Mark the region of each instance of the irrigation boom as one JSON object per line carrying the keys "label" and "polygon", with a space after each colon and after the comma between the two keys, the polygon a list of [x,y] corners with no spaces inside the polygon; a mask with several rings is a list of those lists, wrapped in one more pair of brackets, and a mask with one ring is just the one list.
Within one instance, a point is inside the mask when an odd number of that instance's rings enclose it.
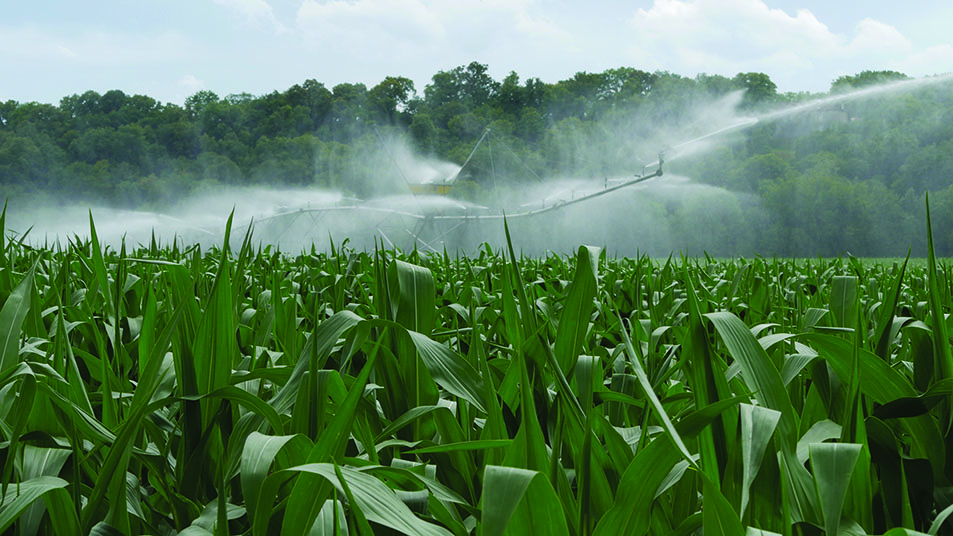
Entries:
{"label": "irrigation boom", "polygon": [[663,175],[662,165],[664,161],[663,154],[659,153],[658,165],[655,171],[646,175],[637,175],[618,184],[611,186],[606,185],[604,189],[568,200],[560,200],[549,206],[545,206],[538,209],[508,214],[460,215],[436,215],[431,217],[435,220],[500,219],[505,218],[512,219],[530,217],[561,209],[599,197],[621,189],[629,187]]}
{"label": "irrigation boom", "polygon": [[[658,161],[652,164],[656,169],[648,174],[637,174],[614,185],[605,184],[603,189],[566,200],[561,200],[535,209],[508,213],[502,210],[497,213],[474,213],[471,208],[461,204],[457,205],[459,214],[429,214],[378,206],[367,203],[353,203],[345,205],[336,205],[317,207],[304,207],[258,218],[254,221],[261,223],[297,215],[363,211],[411,218],[417,220],[454,221],[515,219],[531,217],[562,209],[594,199],[644,182],[663,175],[664,154],[660,152]],[[484,211],[489,209],[485,207],[478,207]]]}
{"label": "irrigation boom", "polygon": [[421,195],[414,191],[407,207],[386,199],[370,199],[365,201],[350,199],[342,203],[294,208],[250,220],[247,225],[256,227],[272,240],[279,240],[285,237],[300,237],[314,234],[319,228],[324,232],[343,227],[348,236],[369,241],[370,236],[375,236],[394,246],[394,241],[388,236],[388,232],[406,233],[413,242],[433,251],[437,242],[454,232],[463,235],[470,233],[482,235],[486,228],[467,229],[472,224],[504,220],[530,220],[541,215],[557,212],[663,176],[664,153],[659,153],[659,160],[643,168],[643,173],[615,181],[605,180],[602,188],[579,195],[573,194],[570,199],[558,199],[548,204],[544,199],[538,207],[509,212],[501,208],[496,209],[458,202],[443,195]]}

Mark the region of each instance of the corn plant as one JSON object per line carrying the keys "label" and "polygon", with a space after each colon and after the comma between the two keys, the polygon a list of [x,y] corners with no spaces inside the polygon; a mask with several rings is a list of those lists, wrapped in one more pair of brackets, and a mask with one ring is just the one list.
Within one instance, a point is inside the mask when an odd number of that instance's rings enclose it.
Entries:
{"label": "corn plant", "polygon": [[355,251],[342,245],[292,256],[254,243],[251,234],[209,250],[180,243],[103,247],[90,220],[90,237],[46,248],[6,239],[0,214],[0,458],[2,466],[0,529],[13,534],[184,534],[667,535],[950,534],[953,427],[953,368],[948,327],[953,282],[938,259],[868,263],[853,259],[612,259],[596,248],[582,247],[571,257],[526,258],[487,246],[469,257],[391,250]]}

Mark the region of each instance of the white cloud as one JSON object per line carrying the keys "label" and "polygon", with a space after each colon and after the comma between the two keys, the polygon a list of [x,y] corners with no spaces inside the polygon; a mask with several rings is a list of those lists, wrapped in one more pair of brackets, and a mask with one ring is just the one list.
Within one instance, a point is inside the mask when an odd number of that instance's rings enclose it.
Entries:
{"label": "white cloud", "polygon": [[909,55],[913,49],[911,42],[897,29],[887,24],[867,18],[862,20],[856,25],[854,37],[846,47],[848,54],[866,55],[871,54],[888,56],[893,55]]}
{"label": "white cloud", "polygon": [[362,81],[368,78],[379,80],[386,74],[401,74],[425,82],[438,70],[477,61],[489,64],[496,74],[504,74],[510,69],[525,71],[539,70],[545,63],[557,61],[563,53],[572,52],[575,42],[573,36],[544,16],[536,0],[304,0],[297,11],[296,30],[305,46],[315,53],[313,60],[321,68],[338,61],[350,64],[344,75],[349,82]]}
{"label": "white cloud", "polygon": [[278,21],[270,4],[264,0],[213,0],[216,4],[224,6],[230,9],[241,19],[243,23],[253,27],[259,27],[263,25],[271,26],[276,32],[283,33],[289,30]]}
{"label": "white cloud", "polygon": [[872,19],[869,5],[839,6],[839,19],[818,18],[821,11],[776,9],[777,0],[615,0],[585,4],[571,0],[216,0],[194,3],[178,0],[192,7],[190,23],[183,23],[178,16],[145,18],[133,24],[124,19],[129,9],[86,10],[87,18],[58,22],[42,13],[0,22],[0,63],[5,69],[3,92],[13,98],[58,100],[61,95],[92,88],[116,87],[149,93],[158,98],[177,101],[205,87],[222,94],[245,91],[260,93],[283,88],[312,77],[331,87],[340,82],[375,84],[388,75],[406,76],[416,81],[418,93],[436,72],[477,61],[489,65],[491,76],[500,81],[512,69],[524,77],[539,77],[548,82],[569,78],[579,71],[596,72],[625,65],[648,71],[659,69],[690,76],[700,72],[732,76],[738,72],[759,71],[769,74],[781,91],[826,90],[834,78],[868,69],[893,69],[915,76],[953,71],[953,44],[943,23],[951,13],[929,10],[927,20]]}
{"label": "white cloud", "polygon": [[801,10],[792,16],[779,9],[771,9],[760,0],[656,0],[651,9],[638,9],[630,21],[637,30],[634,34],[635,49],[641,51],[646,60],[674,70],[673,62],[694,71],[705,71],[709,66],[707,61],[716,57],[721,67],[737,71],[745,64],[760,63],[783,50],[798,50],[801,57],[809,58],[841,45],[842,39],[831,33],[829,29],[807,10]]}
{"label": "white cloud", "polygon": [[78,54],[69,48],[65,46],[61,45],[57,45],[56,50],[60,53],[62,57],[71,59],[73,58],[77,58]]}
{"label": "white cloud", "polygon": [[[809,89],[826,90],[828,82],[837,76],[867,69],[879,69],[894,65],[916,66],[946,56],[946,52],[939,50],[925,56],[925,51],[918,51],[896,27],[867,17],[856,24],[851,36],[835,33],[808,10],[799,10],[792,15],[782,10],[768,7],[763,0],[655,0],[650,8],[637,10],[629,21],[635,30],[629,48],[633,62],[686,74],[702,72],[730,74],[747,71],[767,72],[783,90]],[[907,74],[923,74],[922,69]]]}
{"label": "white cloud", "polygon": [[625,64],[646,70],[666,70],[690,76],[702,72],[733,75],[739,72],[759,71],[768,73],[783,91],[826,90],[834,78],[866,69],[907,68],[903,71],[914,76],[939,70],[927,68],[934,62],[944,62],[949,52],[941,46],[929,52],[917,48],[895,26],[869,18],[861,19],[849,32],[835,32],[807,8],[790,12],[768,6],[764,0],[655,0],[649,7],[635,10],[628,18],[607,16],[590,25],[555,10],[552,3],[539,0],[302,0],[297,12],[294,33],[310,53],[300,61],[315,73],[328,73],[339,81],[375,83],[388,74],[408,75],[423,86],[436,71],[476,61],[489,64],[493,76],[500,78],[512,69],[524,76],[540,76],[551,81],[572,76],[578,70],[596,71]]}
{"label": "white cloud", "polygon": [[[347,48],[360,41],[385,42],[406,42],[414,40],[429,41],[443,37],[446,31],[444,24],[421,0],[400,0],[356,1],[332,0],[328,2],[320,2],[313,0],[303,0],[297,14],[298,29],[306,41],[336,48]],[[386,54],[388,50],[380,50]]]}
{"label": "white cloud", "polygon": [[73,35],[55,30],[55,28],[28,27],[0,28],[0,61],[16,64],[50,64],[88,66],[123,66],[182,61],[195,55],[196,47],[186,38],[176,33],[168,32],[151,35],[137,35],[96,31],[87,31]]}
{"label": "white cloud", "polygon": [[206,87],[204,82],[192,74],[187,74],[178,80],[178,86],[187,91],[191,94],[203,89]]}
{"label": "white cloud", "polygon": [[911,73],[919,75],[929,75],[947,73],[953,72],[953,47],[949,44],[944,44],[926,48],[926,49],[912,52],[903,58],[891,64],[890,68],[907,73]]}

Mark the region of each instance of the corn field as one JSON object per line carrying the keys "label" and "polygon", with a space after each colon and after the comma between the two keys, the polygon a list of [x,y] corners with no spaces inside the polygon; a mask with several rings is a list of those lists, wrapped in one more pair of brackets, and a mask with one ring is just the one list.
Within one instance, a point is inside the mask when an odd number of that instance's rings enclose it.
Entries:
{"label": "corn field", "polygon": [[253,245],[252,237],[206,251],[178,243],[104,249],[94,231],[63,246],[35,247],[6,237],[0,215],[0,461],[2,476],[1,530],[4,534],[493,535],[770,535],[953,534],[953,458],[953,358],[949,339],[953,277],[932,255],[924,262],[863,263],[855,259],[753,260],[608,258],[596,248],[580,247],[574,257],[527,258],[488,247],[469,257],[336,248],[293,256]]}

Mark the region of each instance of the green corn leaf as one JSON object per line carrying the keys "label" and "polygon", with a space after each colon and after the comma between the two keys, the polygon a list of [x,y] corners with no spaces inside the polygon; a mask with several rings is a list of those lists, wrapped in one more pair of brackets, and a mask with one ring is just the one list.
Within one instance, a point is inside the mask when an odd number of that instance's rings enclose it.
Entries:
{"label": "green corn leaf", "polygon": [[937,535],[940,529],[951,515],[953,515],[953,504],[943,509],[936,517],[927,532],[931,536]]}
{"label": "green corn leaf", "polygon": [[394,320],[408,330],[428,335],[432,332],[435,318],[435,290],[433,276],[429,269],[404,262],[399,260],[394,260],[388,268],[388,276],[390,297],[391,313]]}
{"label": "green corn leaf", "polygon": [[35,270],[35,265],[26,274],[4,303],[0,313],[0,372],[5,372],[17,363],[22,325],[24,320],[31,305],[32,290]]}
{"label": "green corn leaf", "polygon": [[668,436],[661,436],[640,451],[633,460],[622,476],[617,491],[615,505],[599,521],[593,534],[597,536],[614,536],[619,535],[640,536],[646,533],[649,527],[649,517],[653,502],[657,498],[656,493],[681,457]]}
{"label": "green corn leaf", "polygon": [[716,534],[724,536],[744,536],[745,532],[738,515],[716,485],[705,478],[703,487],[704,505],[702,513],[704,534]]}
{"label": "green corn leaf", "polygon": [[[875,355],[863,349],[858,349],[859,384],[862,393],[878,404],[886,404],[897,399],[918,397],[918,393],[906,378]],[[902,419],[900,424],[912,438],[911,455],[915,457],[928,458],[934,461],[934,467],[938,477],[945,463],[945,451],[943,438],[934,422],[926,414],[918,417]],[[830,365],[839,378],[849,378],[854,346],[852,342],[836,336],[821,334],[806,334],[801,337]]]}
{"label": "green corn leaf", "polygon": [[766,408],[743,404],[740,406],[741,424],[741,438],[743,469],[743,477],[741,507],[741,515],[743,516],[747,508],[750,497],[750,488],[759,471],[763,457],[781,416],[779,412]]}
{"label": "green corn leaf", "polygon": [[327,500],[322,507],[320,512],[310,532],[313,536],[349,536],[348,527],[345,518],[345,513],[342,505],[339,501],[333,500]]}
{"label": "green corn leaf", "polygon": [[14,455],[8,455],[3,466],[3,476],[0,491],[4,494],[8,493],[20,442],[23,434],[27,427],[30,416],[34,409],[37,398],[37,380],[36,375],[29,371],[20,376],[19,389],[15,396],[15,401],[6,420],[9,426],[8,436],[9,438],[8,451]]}
{"label": "green corn leaf", "polygon": [[536,405],[533,397],[534,389],[528,374],[525,358],[517,357],[510,367],[516,367],[519,373],[519,386],[521,423],[514,440],[513,446],[508,450],[504,459],[504,465],[544,473],[550,470],[550,458],[540,422],[537,416]]}
{"label": "green corn leaf", "polygon": [[799,463],[804,464],[808,462],[810,445],[815,443],[819,443],[833,439],[841,438],[842,432],[842,427],[834,422],[826,419],[816,423],[802,436],[797,445],[797,456]]}
{"label": "green corn leaf", "polygon": [[843,505],[855,464],[863,445],[842,443],[815,443],[810,446],[810,458],[819,502],[823,516],[826,534],[837,534],[840,525]]}
{"label": "green corn leaf", "polygon": [[[730,392],[724,380],[725,376],[721,359],[711,352],[696,293],[691,277],[687,275],[684,278],[688,296],[689,316],[689,335],[686,340],[686,352],[691,358],[693,377],[692,391],[697,411],[704,411],[709,408],[723,405]],[[720,483],[725,470],[729,449],[726,426],[734,421],[732,412],[724,418],[712,418],[711,427],[705,426],[699,431],[698,442],[702,468],[707,478],[713,482]],[[717,416],[731,408],[735,404],[729,404],[718,412]]]}
{"label": "green corn leaf", "polygon": [[241,484],[245,502],[248,506],[249,516],[253,517],[259,510],[258,501],[260,490],[263,482],[280,451],[291,442],[298,443],[289,446],[305,456],[310,446],[310,440],[300,434],[291,436],[267,436],[253,431],[246,440],[242,453],[241,462]]}
{"label": "green corn leaf", "polygon": [[[359,403],[364,394],[364,389],[374,365],[376,354],[372,354],[348,391],[346,398],[340,405],[332,420],[316,442],[307,459],[311,464],[323,460],[339,460],[342,456],[344,448],[349,438],[349,432],[355,420]],[[314,502],[316,497],[320,498],[320,490],[322,483],[317,477],[309,478],[309,473],[299,478],[289,499],[289,508],[298,514],[285,518],[285,529],[288,534],[303,534],[310,528],[319,510],[319,505]],[[266,504],[270,511],[271,504]]]}
{"label": "green corn leaf", "polygon": [[[931,328],[933,332],[933,338],[935,358],[939,365],[939,374],[937,380],[953,378],[953,350],[951,350],[944,310],[944,304],[940,292],[929,203],[929,195],[925,194],[928,252],[928,264],[929,300],[932,317]],[[946,403],[944,431],[948,434],[953,424],[953,394]],[[953,469],[949,472],[953,475]]]}
{"label": "green corn leaf", "polygon": [[942,375],[940,379],[953,377],[953,359],[947,335],[945,317],[939,287],[939,282],[933,237],[932,225],[929,201],[929,193],[925,197],[926,205],[926,214],[928,249],[928,263],[929,301],[933,318],[934,344]]}
{"label": "green corn leaf", "polygon": [[[89,536],[125,536],[123,532],[105,522],[99,522],[89,532]],[[191,534],[195,536],[203,536],[209,533],[203,529],[196,528],[193,530],[190,528],[185,530],[191,530]]]}
{"label": "green corn leaf", "polygon": [[73,499],[65,488],[59,488],[50,490],[43,495],[43,501],[49,514],[49,519],[54,533],[58,535],[79,535],[83,534],[76,508]]}
{"label": "green corn leaf", "polygon": [[511,467],[487,466],[484,475],[482,536],[501,536],[505,534],[568,535],[569,531],[566,518],[555,492],[547,479],[543,474],[533,471]]}
{"label": "green corn leaf", "polygon": [[831,283],[831,299],[830,306],[835,322],[836,326],[851,328],[855,328],[857,316],[858,281],[855,276],[833,276]]}
{"label": "green corn leaf", "polygon": [[502,448],[510,446],[513,442],[512,440],[476,440],[454,443],[444,444],[436,446],[416,449],[406,452],[409,454],[425,454],[449,452],[472,451],[477,451],[495,448]]}
{"label": "green corn leaf", "polygon": [[886,292],[886,301],[878,312],[878,316],[876,326],[874,338],[876,342],[875,353],[885,360],[889,360],[889,346],[891,339],[893,323],[902,288],[903,282],[910,256],[909,251],[899,271]]}
{"label": "green corn leaf", "polygon": [[[361,507],[351,507],[350,512],[355,521],[356,531],[359,536],[373,536],[373,530],[367,520]],[[356,506],[358,504],[345,478],[341,469],[337,464],[333,464],[335,475],[348,504]]]}
{"label": "green corn leaf", "polygon": [[54,490],[64,488],[70,484],[64,480],[51,476],[41,476],[17,484],[8,488],[2,496],[0,503],[0,532],[5,531],[16,522],[25,511],[38,499],[45,494]]}
{"label": "green corn leaf", "polygon": [[213,536],[213,533],[207,529],[202,527],[193,525],[188,527],[177,534],[177,536]]}
{"label": "green corn leaf", "polygon": [[711,423],[723,414],[730,408],[734,407],[748,399],[744,396],[737,396],[723,399],[695,410],[681,417],[675,425],[678,432],[682,437],[687,439],[695,437]]}
{"label": "green corn leaf", "polygon": [[376,478],[345,466],[336,470],[334,464],[326,463],[317,463],[298,466],[283,470],[267,479],[282,479],[293,473],[307,473],[328,482],[336,488],[341,495],[345,495],[343,484],[346,484],[354,500],[352,508],[360,509],[361,514],[369,521],[388,527],[403,534],[427,536],[447,536],[452,534],[445,529],[417,518],[389,487]]}
{"label": "green corn leaf", "polygon": [[[695,461],[682,440],[671,420],[658,398],[633,347],[632,342],[626,329],[622,328],[621,332],[623,336],[624,348],[629,361],[632,365],[636,376],[643,391],[656,413],[663,427],[670,436],[675,446],[686,461],[693,466],[697,466]],[[620,316],[619,325],[624,326]]]}
{"label": "green corn leaf", "polygon": [[583,348],[584,340],[588,331],[598,285],[598,266],[600,249],[581,245],[576,256],[576,270],[569,293],[563,305],[556,334],[554,349],[557,361],[564,375],[569,376],[572,368]]}
{"label": "green corn leaf", "polygon": [[109,291],[108,274],[104,258],[102,247],[100,243],[93,219],[92,212],[90,209],[89,214],[90,237],[91,241],[92,266],[93,274],[99,295],[101,295],[103,300],[103,310],[108,311],[112,311],[112,295]]}
{"label": "green corn leaf", "polygon": [[817,518],[816,495],[811,488],[810,477],[802,466],[796,463],[796,447],[798,435],[798,419],[779,372],[753,334],[736,315],[726,312],[704,314],[714,326],[731,355],[740,365],[743,376],[749,388],[755,395],[761,405],[780,413],[777,430],[781,453],[779,466],[786,475],[786,490],[794,521],[813,521]]}
{"label": "green corn leaf", "polygon": [[781,440],[792,448],[796,445],[798,427],[797,416],[788,396],[779,372],[751,332],[736,315],[725,312],[704,314],[712,323],[724,342],[731,356],[740,363],[743,375],[749,387],[756,395],[763,406],[780,412],[779,429]]}
{"label": "green corn leaf", "polygon": [[419,406],[411,409],[396,419],[385,428],[375,437],[375,441],[379,442],[392,435],[400,429],[425,416],[433,412],[442,408],[442,406],[434,405],[429,406]]}
{"label": "green corn leaf", "polygon": [[5,266],[7,263],[6,236],[5,237],[6,230],[5,225],[7,208],[8,204],[8,199],[5,198],[3,208],[0,212],[0,266]]}
{"label": "green corn leaf", "polygon": [[[302,355],[310,355],[312,344],[319,365],[324,362],[331,353],[338,341],[350,331],[365,321],[353,312],[347,310],[336,313],[319,325],[313,338],[308,341],[302,351]],[[302,379],[309,366],[309,359],[301,358],[297,362],[291,376],[278,392],[269,402],[279,414],[286,412],[292,407],[297,396],[297,391],[302,384]]]}
{"label": "green corn leaf", "polygon": [[407,331],[409,336],[421,359],[435,382],[449,392],[466,400],[480,411],[486,413],[486,405],[483,400],[484,392],[483,381],[475,368],[461,356],[446,346],[438,343],[421,333]]}
{"label": "green corn leaf", "polygon": [[[56,448],[40,448],[25,444],[23,450],[22,473],[23,480],[28,480],[43,476],[58,476],[63,466],[71,454],[71,450]],[[45,505],[35,501],[21,517],[20,526],[21,532],[25,534],[35,534],[46,510]],[[72,507],[72,501],[66,499],[74,518],[76,517],[76,512]],[[61,511],[59,515],[64,515]]]}
{"label": "green corn leaf", "polygon": [[[235,356],[234,312],[232,302],[231,277],[227,249],[223,249],[219,262],[218,272],[212,285],[212,292],[198,328],[193,348],[194,365],[198,395],[208,394],[227,385]],[[207,426],[218,407],[218,402],[208,401],[202,404],[203,412],[203,422]]]}

